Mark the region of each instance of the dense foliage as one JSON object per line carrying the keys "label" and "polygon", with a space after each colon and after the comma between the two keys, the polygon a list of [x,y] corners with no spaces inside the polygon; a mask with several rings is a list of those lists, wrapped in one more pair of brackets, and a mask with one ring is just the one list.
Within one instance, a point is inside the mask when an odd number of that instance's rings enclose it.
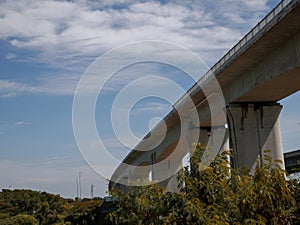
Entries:
{"label": "dense foliage", "polygon": [[97,198],[93,199],[83,199],[82,201],[78,201],[71,199],[65,199],[57,195],[50,194],[45,192],[39,192],[28,190],[11,190],[3,189],[0,193],[0,225],[43,225],[55,224],[58,225],[68,224],[72,225],[91,224],[99,224],[99,222],[104,217],[101,213],[102,200]]}
{"label": "dense foliage", "polygon": [[118,209],[109,215],[111,220],[114,224],[192,224],[238,225],[240,224],[281,225],[287,225],[292,223],[297,224],[295,217],[299,216],[299,206],[296,205],[296,200],[299,205],[299,195],[300,187],[299,182],[286,180],[284,171],[265,153],[264,160],[260,162],[254,174],[250,174],[247,170],[238,170],[231,168],[228,159],[228,152],[224,152],[216,157],[210,166],[203,166],[200,161],[205,148],[197,144],[194,154],[191,158],[192,168],[186,167],[180,172],[178,177],[180,192],[176,193],[171,193],[165,192],[164,188],[160,187],[155,184],[150,184],[146,186],[140,183],[135,186],[130,187],[127,194],[116,190],[112,192],[116,199]]}
{"label": "dense foliage", "polygon": [[[296,180],[286,180],[285,174],[267,154],[264,155],[264,161],[260,161],[255,172],[251,174],[246,170],[236,170],[231,167],[228,161],[229,152],[224,152],[216,157],[210,166],[203,166],[200,161],[205,148],[198,144],[191,159],[191,167],[185,167],[178,173],[179,193],[166,192],[164,188],[154,184],[144,185],[143,180],[129,188],[127,194],[117,190],[111,191],[117,201],[104,203],[99,198],[78,200],[62,198],[58,195],[28,190],[9,190],[5,189],[0,192],[0,225],[44,225],[48,224],[61,225],[77,225],[120,224],[156,224],[184,224],[235,225],[257,224],[262,225],[289,225],[300,224],[300,183]],[[111,222],[106,218],[110,211],[109,217]]]}

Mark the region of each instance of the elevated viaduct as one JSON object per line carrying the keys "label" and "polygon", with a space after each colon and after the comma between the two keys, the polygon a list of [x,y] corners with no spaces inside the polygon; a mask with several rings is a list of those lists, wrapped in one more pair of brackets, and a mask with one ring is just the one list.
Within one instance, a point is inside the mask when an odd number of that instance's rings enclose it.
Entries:
{"label": "elevated viaduct", "polygon": [[[220,137],[214,134],[217,130],[222,130],[221,144],[215,148],[219,151],[230,146],[233,150],[233,166],[238,167],[246,166],[251,169],[255,164],[258,158],[265,149],[270,149],[272,157],[284,162],[279,124],[279,118],[282,107],[278,101],[298,91],[300,87],[300,9],[299,0],[285,0],[280,3],[225,55],[183,96],[176,102],[174,110],[169,113],[127,156],[122,163],[136,166],[136,170],[128,169],[123,165],[118,167],[113,174],[109,187],[123,187],[127,181],[148,177],[159,182],[171,191],[176,191],[176,183],[173,176],[182,164],[182,160],[191,149],[193,133],[197,130],[196,141],[211,147],[216,143],[216,138],[220,143]],[[224,97],[224,106],[219,115],[212,115],[209,100],[218,102],[219,98],[213,92],[204,94],[203,89],[211,84],[212,75],[216,78]],[[151,139],[147,139],[150,135],[153,140],[160,135],[160,131],[165,124],[167,128],[167,133],[162,142],[157,146],[148,151],[139,151],[144,148],[148,149],[151,144]],[[184,123],[178,113],[181,109],[186,112],[196,110],[200,121],[196,121],[187,113],[184,117],[188,119]],[[191,98],[194,103],[195,108],[188,108],[187,99]],[[212,117],[220,117],[214,125],[212,122]],[[221,118],[223,112],[226,118]]]}

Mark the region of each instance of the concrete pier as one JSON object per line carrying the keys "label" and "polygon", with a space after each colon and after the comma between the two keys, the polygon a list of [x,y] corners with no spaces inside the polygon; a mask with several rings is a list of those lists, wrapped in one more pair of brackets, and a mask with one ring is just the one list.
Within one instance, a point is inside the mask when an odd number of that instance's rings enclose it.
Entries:
{"label": "concrete pier", "polygon": [[281,160],[282,162],[281,167],[284,168],[284,163],[280,132],[279,123],[279,118],[282,107],[279,103],[248,103],[242,104],[230,104],[227,110],[230,137],[233,150],[233,163],[234,167],[239,168],[245,166],[249,169],[253,169],[258,159],[263,159],[264,150],[270,150],[270,156],[275,160]]}

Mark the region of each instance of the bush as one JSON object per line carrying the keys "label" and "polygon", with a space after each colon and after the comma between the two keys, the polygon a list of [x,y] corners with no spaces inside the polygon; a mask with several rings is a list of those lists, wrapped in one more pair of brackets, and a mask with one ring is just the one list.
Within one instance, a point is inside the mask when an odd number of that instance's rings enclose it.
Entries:
{"label": "bush", "polygon": [[32,216],[28,215],[19,214],[17,215],[9,218],[3,219],[0,220],[0,225],[37,225],[39,224],[37,220]]}
{"label": "bush", "polygon": [[[115,190],[111,191],[116,200],[117,210],[109,215],[111,220],[114,224],[213,224],[234,225],[245,224],[286,225],[291,224],[293,217],[299,216],[299,205],[297,209],[294,197],[299,198],[299,183],[285,180],[285,172],[269,157],[267,152],[264,156],[264,161],[259,163],[254,174],[250,174],[248,170],[237,170],[232,168],[228,161],[228,156],[229,152],[224,152],[216,157],[210,166],[203,166],[200,161],[202,155],[205,149],[202,145],[197,145],[191,160],[191,168],[185,167],[178,175],[180,193],[171,193],[165,192],[165,189],[154,184],[145,185],[130,186],[127,193]],[[293,184],[292,188],[289,187]]]}

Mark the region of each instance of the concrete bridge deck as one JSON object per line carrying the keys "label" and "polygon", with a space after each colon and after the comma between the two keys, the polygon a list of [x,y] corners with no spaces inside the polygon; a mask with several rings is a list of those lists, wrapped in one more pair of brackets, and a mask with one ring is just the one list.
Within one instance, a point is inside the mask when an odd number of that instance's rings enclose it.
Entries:
{"label": "concrete bridge deck", "polygon": [[[208,103],[207,96],[214,93],[204,93],[202,88],[209,85],[213,75],[217,80],[222,90],[226,107],[227,121],[229,128],[226,132],[229,136],[231,146],[236,157],[235,166],[247,165],[251,167],[264,148],[273,148],[274,157],[283,161],[283,156],[280,136],[278,119],[281,107],[278,101],[300,90],[300,0],[285,0],[278,5],[226,54],[182,97],[175,104],[175,109],[183,109],[188,107],[187,100],[190,96],[196,106],[200,124],[191,124],[200,130],[200,139],[207,139],[213,127],[211,122],[212,118],[211,111]],[[177,111],[173,109],[164,119],[168,132],[164,141],[158,146],[149,151],[140,151],[133,149],[123,161],[123,163],[137,166],[146,165],[148,169],[142,170],[137,174],[122,167],[116,169],[109,186],[114,186],[118,181],[145,176],[151,172],[154,179],[156,179],[157,170],[149,171],[149,165],[154,166],[156,162],[166,159],[174,150],[176,145],[186,149],[189,145],[188,140],[178,143],[180,139],[180,129],[182,121]],[[161,169],[162,173],[173,165],[179,168],[183,153],[168,161],[165,169]],[[159,123],[147,136],[158,136],[163,123]],[[148,148],[149,142],[142,141],[137,145],[136,149]],[[224,128],[225,124],[220,123],[219,126]]]}

